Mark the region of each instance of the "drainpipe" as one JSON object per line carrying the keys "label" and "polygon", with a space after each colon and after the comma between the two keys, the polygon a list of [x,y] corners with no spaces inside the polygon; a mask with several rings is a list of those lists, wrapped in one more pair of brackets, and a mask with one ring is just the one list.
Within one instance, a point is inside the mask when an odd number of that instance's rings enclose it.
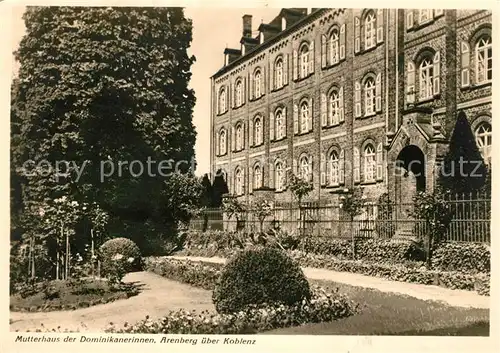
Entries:
{"label": "drainpipe", "polygon": [[[389,71],[389,25],[390,13],[391,9],[386,9],[384,14],[385,36],[386,40],[385,41],[385,92],[385,127],[386,125],[385,131],[387,134],[389,126],[388,127],[389,121],[389,89],[388,85]],[[387,191],[388,185],[388,179],[389,175],[387,174],[384,180],[385,187]],[[388,154],[386,150],[385,156],[386,164],[388,164]]]}

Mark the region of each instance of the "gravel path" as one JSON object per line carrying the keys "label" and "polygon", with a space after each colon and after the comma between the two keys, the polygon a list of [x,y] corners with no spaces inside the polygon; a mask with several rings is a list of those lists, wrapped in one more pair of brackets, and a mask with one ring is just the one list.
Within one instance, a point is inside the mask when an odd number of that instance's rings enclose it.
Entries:
{"label": "gravel path", "polygon": [[120,328],[125,322],[134,323],[143,319],[148,315],[154,319],[162,317],[171,310],[186,309],[195,309],[199,312],[205,310],[214,311],[210,291],[205,290],[167,279],[158,275],[148,272],[137,272],[126,275],[124,282],[137,282],[143,286],[140,294],[130,298],[109,303],[71,311],[43,312],[38,313],[10,312],[11,323],[10,331],[33,331],[43,324],[45,328],[52,329],[61,326],[61,332],[65,329],[78,330],[82,332],[102,332],[111,321]]}

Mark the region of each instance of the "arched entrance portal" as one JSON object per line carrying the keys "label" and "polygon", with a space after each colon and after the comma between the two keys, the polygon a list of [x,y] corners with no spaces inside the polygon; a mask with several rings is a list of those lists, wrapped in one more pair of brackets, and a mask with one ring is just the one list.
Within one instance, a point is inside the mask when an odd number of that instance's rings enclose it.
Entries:
{"label": "arched entrance portal", "polygon": [[395,189],[396,203],[400,205],[398,212],[398,219],[409,218],[408,214],[411,209],[413,198],[417,192],[426,191],[426,175],[425,156],[421,149],[415,145],[408,145],[401,150],[396,160],[395,173]]}

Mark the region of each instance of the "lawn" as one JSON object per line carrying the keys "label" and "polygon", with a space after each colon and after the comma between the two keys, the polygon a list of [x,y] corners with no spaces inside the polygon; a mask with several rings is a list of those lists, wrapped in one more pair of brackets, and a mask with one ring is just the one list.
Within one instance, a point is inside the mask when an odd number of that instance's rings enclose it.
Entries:
{"label": "lawn", "polygon": [[118,286],[112,286],[106,280],[92,279],[87,279],[83,280],[56,280],[39,283],[30,286],[26,286],[20,291],[10,297],[10,306],[12,311],[46,311],[71,310],[101,304],[120,299],[126,299],[139,293],[138,286],[131,284],[122,284]]}
{"label": "lawn", "polygon": [[289,334],[320,335],[429,335],[440,336],[455,335],[466,336],[489,336],[489,309],[474,309],[454,307],[438,302],[422,300],[403,295],[382,292],[377,290],[324,281],[310,281],[324,286],[338,287],[340,292],[345,294],[351,299],[361,305],[361,312],[351,317],[332,322],[316,324],[309,324],[298,327],[285,328],[266,332],[263,334]]}

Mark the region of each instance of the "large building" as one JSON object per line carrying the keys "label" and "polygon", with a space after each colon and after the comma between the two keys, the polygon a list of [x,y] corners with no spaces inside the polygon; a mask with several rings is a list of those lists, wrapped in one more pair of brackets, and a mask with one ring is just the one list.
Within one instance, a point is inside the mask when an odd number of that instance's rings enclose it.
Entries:
{"label": "large building", "polygon": [[292,172],[313,182],[315,190],[308,196],[315,200],[335,200],[335,191],[360,185],[369,197],[375,198],[387,191],[395,202],[408,202],[416,190],[433,190],[440,162],[447,151],[449,138],[459,113],[463,112],[469,120],[484,158],[489,163],[491,147],[492,15],[488,10],[322,9],[284,9],[268,24],[260,24],[257,36],[252,28],[252,15],[244,15],[240,48],[224,50],[225,64],[211,79],[211,163],[213,176],[220,170],[225,175],[230,193],[244,200],[251,199],[257,188],[273,188],[274,200],[291,201],[286,178]]}

